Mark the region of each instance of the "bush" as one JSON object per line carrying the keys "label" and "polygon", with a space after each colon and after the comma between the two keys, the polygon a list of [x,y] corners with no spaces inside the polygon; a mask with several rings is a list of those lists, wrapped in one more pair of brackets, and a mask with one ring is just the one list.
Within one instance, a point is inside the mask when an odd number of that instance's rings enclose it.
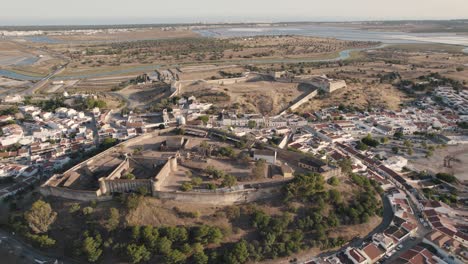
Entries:
{"label": "bush", "polygon": [[222,186],[225,187],[231,187],[235,185],[236,185],[237,181],[237,178],[235,176],[231,175],[226,175],[223,180],[222,182]]}
{"label": "bush", "polygon": [[124,200],[125,204],[127,208],[127,209],[132,210],[136,209],[139,205],[142,199],[142,196],[135,194],[131,194],[127,196],[126,196]]}
{"label": "bush", "polygon": [[203,182],[202,178],[198,177],[193,177],[191,181],[191,184],[194,186],[200,186]]}
{"label": "bush", "polygon": [[71,204],[71,205],[68,211],[69,211],[70,215],[71,214],[78,212],[81,208],[79,203],[75,203]]}
{"label": "bush", "polygon": [[187,191],[191,191],[193,189],[193,185],[189,182],[185,182],[181,185],[180,189],[185,192]]}
{"label": "bush", "polygon": [[333,186],[338,186],[340,182],[338,178],[334,176],[332,177],[328,180],[328,183]]}
{"label": "bush", "polygon": [[121,178],[122,179],[134,180],[136,178],[134,174],[130,173],[128,173],[124,174]]}
{"label": "bush", "polygon": [[83,208],[82,211],[83,215],[87,216],[92,214],[94,211],[93,207],[88,207],[90,206]]}
{"label": "bush", "polygon": [[42,248],[46,248],[54,246],[56,242],[55,240],[49,237],[47,236],[49,235],[41,235],[31,234],[29,233],[25,236],[29,239],[35,244]]}

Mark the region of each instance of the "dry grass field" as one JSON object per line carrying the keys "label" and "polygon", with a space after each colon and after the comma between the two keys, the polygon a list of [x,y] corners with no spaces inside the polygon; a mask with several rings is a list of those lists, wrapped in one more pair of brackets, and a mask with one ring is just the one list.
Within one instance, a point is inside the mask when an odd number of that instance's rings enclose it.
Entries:
{"label": "dry grass field", "polygon": [[[415,160],[410,160],[410,165],[419,171],[427,170],[435,173],[442,172],[452,174],[457,177],[461,181],[468,181],[468,144],[463,144],[456,146],[449,146],[441,148],[436,149],[432,157],[426,158],[422,158]],[[448,168],[443,166],[444,162],[444,157],[448,156],[448,155],[452,156],[459,161],[451,161],[452,168]]]}
{"label": "dry grass field", "polygon": [[311,86],[303,85],[296,83],[288,83],[269,81],[259,78],[254,78],[245,82],[241,82],[229,85],[223,85],[207,84],[204,82],[195,82],[183,88],[183,92],[185,96],[194,95],[202,101],[214,103],[219,108],[232,108],[244,113],[261,113],[267,115],[274,115],[285,109],[290,103],[303,94],[311,91]]}

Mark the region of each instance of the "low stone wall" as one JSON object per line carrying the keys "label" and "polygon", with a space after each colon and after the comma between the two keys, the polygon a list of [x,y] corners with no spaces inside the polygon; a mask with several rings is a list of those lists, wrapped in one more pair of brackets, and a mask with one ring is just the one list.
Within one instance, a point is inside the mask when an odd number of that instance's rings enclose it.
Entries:
{"label": "low stone wall", "polygon": [[236,78],[229,78],[212,80],[208,80],[205,82],[209,84],[224,85],[230,85],[238,83],[245,82],[247,81],[248,77],[240,77]]}

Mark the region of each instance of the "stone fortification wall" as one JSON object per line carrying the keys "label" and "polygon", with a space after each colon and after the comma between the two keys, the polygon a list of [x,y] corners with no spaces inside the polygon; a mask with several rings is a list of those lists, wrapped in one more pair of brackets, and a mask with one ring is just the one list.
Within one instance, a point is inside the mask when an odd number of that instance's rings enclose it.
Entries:
{"label": "stone fortification wall", "polygon": [[332,80],[329,85],[328,92],[330,93],[339,89],[346,88],[347,86],[346,82],[343,80]]}
{"label": "stone fortification wall", "polygon": [[126,158],[118,167],[114,169],[114,171],[109,174],[105,179],[108,180],[113,180],[120,179],[121,176],[124,171],[128,171],[130,167],[130,163],[128,158]]}
{"label": "stone fortification wall", "polygon": [[256,184],[255,186],[236,186],[232,189],[211,190],[195,191],[186,192],[178,191],[156,191],[152,194],[160,199],[164,199],[187,203],[207,204],[217,206],[222,206],[252,202],[268,199],[281,195],[281,187],[289,181],[280,181],[280,182]]}
{"label": "stone fortification wall", "polygon": [[161,169],[155,177],[155,181],[153,184],[153,193],[159,191],[161,191],[162,187],[166,182],[171,173],[172,172],[177,170],[177,159],[173,157],[168,160]]}
{"label": "stone fortification wall", "polygon": [[230,85],[247,81],[248,77],[246,75],[245,77],[231,78],[222,79],[212,80],[208,80],[205,82],[209,84],[224,85]]}
{"label": "stone fortification wall", "polygon": [[265,199],[271,198],[280,194],[280,189],[271,187],[270,188],[256,189],[249,189],[227,192],[184,192],[180,191],[170,192],[155,192],[155,196],[161,199],[173,200],[180,202],[189,203],[208,204],[217,206],[239,204],[257,201]]}
{"label": "stone fortification wall", "polygon": [[113,193],[122,193],[135,192],[141,189],[141,188],[145,188],[148,192],[151,192],[152,186],[152,180],[148,179],[141,179],[131,180],[123,179],[109,180],[102,178],[99,181],[101,193],[105,195],[109,195]]}
{"label": "stone fortification wall", "polygon": [[307,102],[311,99],[318,95],[318,89],[315,90],[311,92],[303,98],[298,101],[282,112],[279,114],[282,115],[287,114],[288,110],[293,111],[295,110],[303,104]]}
{"label": "stone fortification wall", "polygon": [[113,198],[110,196],[102,196],[101,190],[94,191],[90,191],[74,190],[73,189],[58,187],[42,186],[39,190],[42,195],[47,196],[51,196],[62,197],[60,198],[75,200],[87,202],[88,201],[107,201]]}

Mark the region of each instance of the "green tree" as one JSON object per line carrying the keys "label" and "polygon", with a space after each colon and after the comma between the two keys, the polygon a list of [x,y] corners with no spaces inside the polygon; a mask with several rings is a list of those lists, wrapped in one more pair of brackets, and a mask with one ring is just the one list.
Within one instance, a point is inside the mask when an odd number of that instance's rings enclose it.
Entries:
{"label": "green tree", "polygon": [[141,231],[141,227],[139,226],[133,226],[132,229],[132,237],[133,241],[134,241],[138,242],[140,238]]}
{"label": "green tree", "polygon": [[87,216],[91,215],[94,211],[94,208],[90,206],[86,206],[88,207],[84,207],[82,210],[83,215]]}
{"label": "green tree", "polygon": [[136,209],[139,205],[142,199],[142,197],[136,194],[132,193],[132,194],[126,196],[124,201],[127,208],[127,209],[132,210]]}
{"label": "green tree", "polygon": [[207,124],[209,120],[209,116],[205,115],[201,116],[199,116],[198,119],[199,120],[203,122],[205,124]]}
{"label": "green tree", "polygon": [[337,177],[333,176],[334,177],[331,177],[328,181],[329,184],[333,186],[338,186],[340,182],[340,181]]}
{"label": "green tree", "polygon": [[384,137],[380,139],[380,142],[383,144],[387,144],[389,141],[390,140],[386,137]]}
{"label": "green tree", "polygon": [[362,150],[363,151],[368,149],[368,146],[362,142],[360,140],[357,144],[356,148],[359,150]]}
{"label": "green tree", "polygon": [[398,154],[399,150],[400,149],[396,146],[393,146],[391,149],[394,154]]}
{"label": "green tree", "polygon": [[132,263],[136,264],[144,261],[148,261],[150,259],[151,255],[150,251],[148,251],[144,245],[131,244],[127,246],[126,251],[127,255]]}
{"label": "green tree", "polygon": [[49,227],[56,219],[57,213],[53,211],[49,203],[45,202],[41,200],[37,200],[39,201],[34,202],[32,206],[25,214],[25,218],[29,226],[34,233],[44,233],[48,231]]}
{"label": "green tree", "polygon": [[124,174],[121,178],[122,179],[134,180],[136,177],[134,174],[130,173],[128,173]]}
{"label": "green tree", "polygon": [[252,170],[252,172],[254,179],[261,179],[265,177],[265,171],[267,167],[266,161],[264,159],[260,159],[256,161],[255,160],[255,164]]}
{"label": "green tree", "polygon": [[414,145],[410,142],[412,141],[406,140],[405,139],[403,143],[405,147],[410,148]]}
{"label": "green tree", "polygon": [[185,192],[187,191],[191,191],[193,189],[193,185],[189,182],[185,182],[181,185],[180,189]]}
{"label": "green tree", "polygon": [[108,231],[112,231],[116,229],[118,226],[120,222],[120,214],[118,209],[114,208],[110,208],[109,213],[109,217],[106,222],[105,227]]}
{"label": "green tree", "polygon": [[207,264],[209,260],[208,256],[202,251],[200,251],[193,254],[193,262],[196,264]]}
{"label": "green tree", "polygon": [[414,153],[413,149],[411,147],[407,149],[407,154],[409,155],[413,155]]}
{"label": "green tree", "polygon": [[191,180],[192,185],[195,186],[199,186],[203,183],[203,179],[199,177],[193,177]]}
{"label": "green tree", "polygon": [[380,144],[379,141],[376,140],[372,138],[373,137],[369,134],[361,140],[363,143],[367,145],[372,147],[376,147]]}
{"label": "green tree", "polygon": [[183,253],[176,249],[170,252],[165,256],[164,261],[165,263],[170,264],[178,264],[185,263],[186,261],[186,255],[183,254]]}
{"label": "green tree", "polygon": [[248,127],[251,129],[255,128],[256,126],[257,128],[257,124],[256,121],[252,120],[249,120],[248,123]]}
{"label": "green tree", "polygon": [[240,264],[245,263],[248,259],[249,255],[248,246],[247,242],[245,240],[241,240],[235,244],[230,252],[226,255],[225,259],[226,263],[231,264]]}
{"label": "green tree", "polygon": [[352,162],[350,158],[346,158],[339,161],[338,160],[338,164],[340,167],[342,172],[346,174],[350,174],[348,173],[352,172]]}
{"label": "green tree", "polygon": [[156,248],[158,243],[159,233],[158,229],[151,226],[144,226],[141,232],[141,237],[146,246],[150,249],[154,249]]}
{"label": "green tree", "polygon": [[80,204],[78,203],[72,203],[68,211],[69,211],[70,214],[73,214],[77,212],[81,209],[80,206]]}
{"label": "green tree", "polygon": [[168,255],[172,250],[172,243],[168,238],[164,237],[163,237],[159,239],[156,244],[157,252],[162,255]]}
{"label": "green tree", "polygon": [[26,237],[31,240],[40,247],[43,248],[48,248],[54,246],[56,243],[56,241],[48,236],[49,235],[42,235],[32,234],[28,233],[27,235],[26,233]]}
{"label": "green tree", "polygon": [[437,173],[436,176],[438,179],[445,181],[449,183],[453,183],[457,180],[455,176],[447,173]]}
{"label": "green tree", "polygon": [[100,235],[97,235],[95,238],[91,236],[87,236],[83,241],[82,246],[82,250],[83,252],[86,256],[88,261],[91,262],[95,262],[98,260],[102,253],[102,249],[100,249],[102,242]]}
{"label": "green tree", "polygon": [[222,186],[225,187],[230,187],[234,186],[237,182],[237,178],[235,176],[231,175],[226,175],[223,180],[222,182]]}

